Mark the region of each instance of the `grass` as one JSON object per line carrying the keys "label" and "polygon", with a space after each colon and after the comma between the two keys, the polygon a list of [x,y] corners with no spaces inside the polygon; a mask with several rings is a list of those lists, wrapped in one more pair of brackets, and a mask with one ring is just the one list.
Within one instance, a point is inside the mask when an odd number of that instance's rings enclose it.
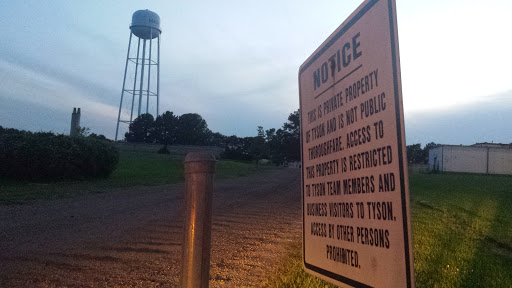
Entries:
{"label": "grass", "polygon": [[[70,197],[86,193],[104,193],[114,189],[138,186],[154,186],[184,182],[183,165],[184,154],[176,154],[166,155],[143,150],[133,150],[121,149],[119,163],[116,170],[106,179],[74,181],[67,181],[40,183],[22,181],[0,180],[0,204],[20,204],[39,199],[48,199]],[[269,170],[270,167],[259,167],[251,163],[246,163],[227,160],[220,160],[216,167],[216,179],[243,177]]]}
{"label": "grass", "polygon": [[296,288],[294,287],[307,288],[319,287],[326,288],[331,288],[338,287],[315,277],[310,275],[304,271],[302,261],[302,251],[301,242],[293,242],[286,248],[290,253],[275,266],[279,267],[273,271],[269,278],[263,281],[260,287],[285,288]]}
{"label": "grass", "polygon": [[[512,287],[512,176],[500,175],[484,175],[449,173],[438,174],[410,173],[411,209],[416,287]],[[297,242],[291,249],[286,263],[265,283],[265,287],[326,287],[327,283],[318,280],[302,271],[300,242]]]}
{"label": "grass", "polygon": [[461,174],[449,174],[414,174],[410,175],[411,195],[411,206],[416,283],[418,287],[512,287],[512,176]]}

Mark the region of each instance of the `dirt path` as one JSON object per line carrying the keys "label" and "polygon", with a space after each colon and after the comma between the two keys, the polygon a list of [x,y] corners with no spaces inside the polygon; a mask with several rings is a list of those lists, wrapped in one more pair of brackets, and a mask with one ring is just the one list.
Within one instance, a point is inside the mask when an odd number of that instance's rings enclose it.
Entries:
{"label": "dirt path", "polygon": [[[183,184],[147,188],[133,189],[67,199],[37,202],[32,204],[13,206],[0,206],[0,287],[177,287],[179,283],[181,248],[183,225]],[[298,169],[281,169],[272,173],[216,182],[213,203],[212,253],[211,258],[210,287],[260,287],[261,277],[270,271],[283,253],[284,244],[300,238],[300,175]]]}

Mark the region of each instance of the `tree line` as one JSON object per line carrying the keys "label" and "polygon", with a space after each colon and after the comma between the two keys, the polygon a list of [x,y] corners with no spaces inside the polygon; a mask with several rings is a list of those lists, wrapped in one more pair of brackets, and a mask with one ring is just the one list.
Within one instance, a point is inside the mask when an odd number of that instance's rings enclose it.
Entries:
{"label": "tree line", "polygon": [[422,144],[416,144],[408,145],[406,146],[407,160],[408,164],[427,164],[428,162],[429,154],[429,150],[438,146],[439,145],[433,142],[429,142],[431,143],[426,144],[424,148],[422,150],[421,145]]}
{"label": "tree line", "polygon": [[[281,128],[277,129],[273,128],[266,130],[261,126],[257,126],[257,137],[239,137],[235,135],[227,136],[220,133],[211,131],[208,127],[206,120],[196,113],[189,113],[179,116],[170,111],[167,111],[155,119],[151,114],[142,114],[131,123],[125,137],[126,142],[151,143],[166,145],[201,145],[223,147],[225,150],[222,157],[229,159],[248,161],[266,159],[278,164],[295,161],[300,161],[300,120],[299,109],[291,113]],[[422,149],[421,144],[406,145],[407,159],[408,164],[427,164],[430,149],[439,145],[432,142],[427,144]]]}
{"label": "tree line", "polygon": [[299,109],[289,115],[288,121],[283,124],[282,128],[277,129],[273,128],[266,130],[261,126],[257,126],[257,137],[246,137],[228,136],[209,130],[206,121],[199,114],[189,113],[178,116],[171,111],[167,111],[155,119],[151,114],[142,114],[131,123],[125,137],[126,142],[153,143],[168,145],[176,144],[181,145],[201,145],[216,146],[225,148],[223,158],[248,161],[266,159],[278,164],[300,160],[300,122]]}

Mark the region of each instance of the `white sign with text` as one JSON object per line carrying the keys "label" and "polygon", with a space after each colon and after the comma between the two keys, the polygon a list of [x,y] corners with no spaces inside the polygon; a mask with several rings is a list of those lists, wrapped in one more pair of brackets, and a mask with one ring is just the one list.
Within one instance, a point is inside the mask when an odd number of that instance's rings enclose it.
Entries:
{"label": "white sign with text", "polygon": [[306,271],[338,285],[358,287],[414,287],[411,233],[402,100],[395,0],[369,0],[363,3],[350,16],[300,67],[299,78],[301,123],[302,174],[303,230],[303,258]]}

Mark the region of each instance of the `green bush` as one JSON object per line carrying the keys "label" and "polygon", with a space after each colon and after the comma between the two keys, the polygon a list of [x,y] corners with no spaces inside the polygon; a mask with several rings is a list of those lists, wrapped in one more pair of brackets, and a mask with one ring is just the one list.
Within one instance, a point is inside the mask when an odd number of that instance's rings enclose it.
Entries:
{"label": "green bush", "polygon": [[115,168],[119,159],[119,153],[112,143],[100,140],[94,137],[72,137],[64,135],[56,135],[52,133],[36,133],[0,128],[0,177],[28,180],[50,180],[107,177]]}

